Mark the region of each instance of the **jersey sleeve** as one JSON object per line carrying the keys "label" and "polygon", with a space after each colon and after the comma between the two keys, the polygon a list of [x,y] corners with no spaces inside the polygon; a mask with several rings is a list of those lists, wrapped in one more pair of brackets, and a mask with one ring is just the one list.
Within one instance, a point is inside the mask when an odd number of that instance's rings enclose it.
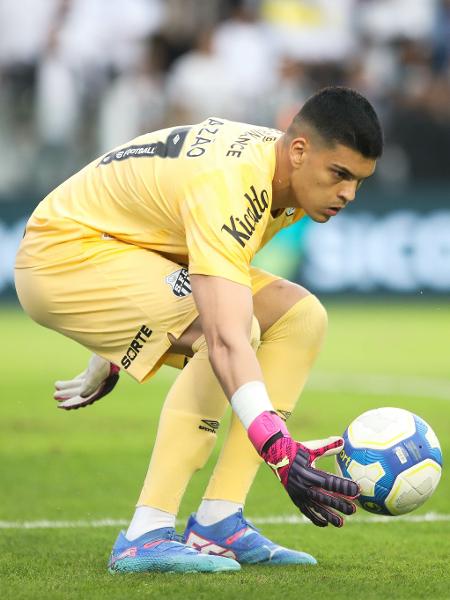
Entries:
{"label": "jersey sleeve", "polygon": [[255,173],[250,169],[241,168],[226,172],[218,170],[200,175],[191,183],[185,194],[183,206],[183,216],[189,260],[189,273],[223,277],[251,288],[250,264],[263,236],[270,210],[269,190],[256,181]]}

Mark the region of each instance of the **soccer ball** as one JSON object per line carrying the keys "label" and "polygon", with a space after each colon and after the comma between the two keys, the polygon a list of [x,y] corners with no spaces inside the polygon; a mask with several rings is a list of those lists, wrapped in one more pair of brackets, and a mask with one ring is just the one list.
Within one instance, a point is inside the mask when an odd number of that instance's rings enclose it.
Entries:
{"label": "soccer ball", "polygon": [[438,439],[429,425],[421,418],[407,410],[386,407],[368,411],[362,414],[351,423],[343,435],[345,442],[344,448],[336,458],[338,472],[341,476],[352,479],[360,485],[361,493],[359,500],[360,506],[369,512],[393,516],[407,513],[422,505],[435,491],[441,477],[442,455]]}

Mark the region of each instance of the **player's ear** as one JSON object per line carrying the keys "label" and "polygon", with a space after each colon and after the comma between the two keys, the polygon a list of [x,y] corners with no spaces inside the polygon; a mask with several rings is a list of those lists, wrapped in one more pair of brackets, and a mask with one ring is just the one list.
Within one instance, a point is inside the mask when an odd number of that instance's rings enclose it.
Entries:
{"label": "player's ear", "polygon": [[289,150],[289,154],[290,160],[292,167],[297,168],[304,162],[305,156],[309,146],[309,142],[304,136],[293,138],[290,144]]}

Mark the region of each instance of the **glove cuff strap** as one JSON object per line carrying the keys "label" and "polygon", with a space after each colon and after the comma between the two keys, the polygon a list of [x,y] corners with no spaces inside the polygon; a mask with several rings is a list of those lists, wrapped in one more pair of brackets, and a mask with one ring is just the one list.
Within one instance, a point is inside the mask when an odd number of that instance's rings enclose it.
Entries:
{"label": "glove cuff strap", "polygon": [[119,367],[113,363],[110,362],[110,371],[109,376],[117,374],[120,372],[120,367]]}
{"label": "glove cuff strap", "polygon": [[284,436],[289,436],[289,433],[283,420],[274,412],[265,411],[254,419],[247,430],[248,436],[253,445],[260,455],[267,441],[276,434],[280,433]]}

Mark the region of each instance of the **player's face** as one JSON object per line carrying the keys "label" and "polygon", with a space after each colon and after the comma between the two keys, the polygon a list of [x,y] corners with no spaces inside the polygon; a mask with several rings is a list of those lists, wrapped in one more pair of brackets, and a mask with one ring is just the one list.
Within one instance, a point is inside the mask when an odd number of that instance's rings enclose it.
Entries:
{"label": "player's face", "polygon": [[366,158],[356,151],[339,144],[332,147],[327,147],[322,144],[295,145],[295,139],[291,145],[290,154],[292,170],[290,179],[291,189],[296,202],[314,221],[321,222],[327,221],[355,199],[356,193],[364,179],[372,175],[375,169],[376,163],[374,159]]}

